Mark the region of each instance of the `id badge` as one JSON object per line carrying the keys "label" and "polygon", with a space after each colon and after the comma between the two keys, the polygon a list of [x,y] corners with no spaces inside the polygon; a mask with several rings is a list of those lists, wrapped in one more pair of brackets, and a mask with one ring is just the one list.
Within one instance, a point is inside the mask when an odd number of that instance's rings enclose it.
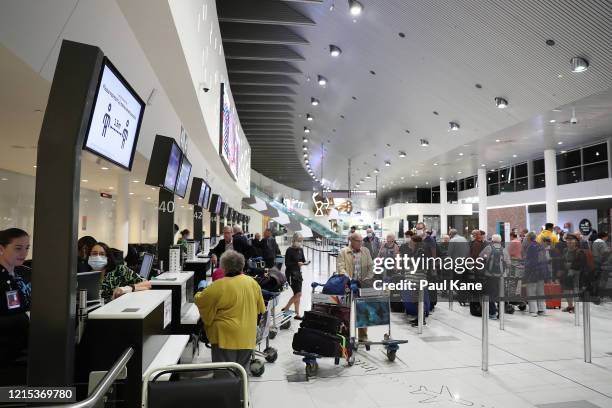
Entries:
{"label": "id badge", "polygon": [[7,291],[5,292],[7,304],[7,307],[9,310],[14,309],[20,308],[21,304],[20,303],[20,299],[18,295],[18,291],[16,290],[10,290],[12,291]]}

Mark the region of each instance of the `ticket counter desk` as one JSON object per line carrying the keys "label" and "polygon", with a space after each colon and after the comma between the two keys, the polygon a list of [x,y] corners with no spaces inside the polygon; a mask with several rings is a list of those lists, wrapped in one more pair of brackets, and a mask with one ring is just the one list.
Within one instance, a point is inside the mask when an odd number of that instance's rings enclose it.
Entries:
{"label": "ticket counter desk", "polygon": [[142,377],[146,370],[153,367],[159,367],[177,363],[189,340],[188,335],[171,335],[172,305],[172,290],[149,290],[126,294],[112,301],[89,314],[83,339],[79,347],[79,370],[82,382],[88,380],[82,377],[93,371],[107,371],[127,347],[133,347],[134,353],[127,366],[127,376],[124,387],[118,390],[117,398],[124,401],[123,407],[140,407]]}
{"label": "ticket counter desk", "polygon": [[194,272],[185,272],[175,273],[166,272],[156,277],[151,279],[152,289],[165,291],[170,290],[172,293],[171,300],[172,304],[171,327],[172,334],[195,334],[197,331],[197,327],[200,316],[197,307],[194,303]]}
{"label": "ticket counter desk", "polygon": [[200,281],[205,280],[207,276],[211,276],[212,273],[211,268],[211,258],[208,256],[199,256],[193,259],[185,259],[183,266],[183,270],[194,271],[194,279],[196,289],[197,285]]}

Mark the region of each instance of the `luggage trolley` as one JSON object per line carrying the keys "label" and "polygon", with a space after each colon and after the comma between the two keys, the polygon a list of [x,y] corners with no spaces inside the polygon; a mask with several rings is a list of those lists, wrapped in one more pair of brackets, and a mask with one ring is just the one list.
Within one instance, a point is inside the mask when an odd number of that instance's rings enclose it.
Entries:
{"label": "luggage trolley", "polygon": [[[351,296],[351,310],[355,329],[353,333],[359,328],[388,325],[388,332],[384,335],[383,340],[378,342],[372,341],[361,342],[368,352],[372,345],[383,345],[386,351],[387,359],[391,362],[395,361],[396,354],[400,344],[408,343],[408,340],[396,340],[391,337],[391,313],[390,293],[386,291],[385,292],[370,288],[364,288],[358,289],[353,282],[351,292],[359,293],[359,296]],[[356,351],[360,343],[357,336],[351,339],[351,343]]]}
{"label": "luggage trolley", "polygon": [[[263,295],[268,298],[267,309],[257,326],[256,341],[256,348],[253,352],[250,365],[250,373],[256,377],[260,376],[264,373],[265,369],[264,363],[260,360],[256,358],[256,356],[263,357],[268,363],[273,363],[277,360],[278,354],[276,349],[270,346],[270,339],[273,338],[271,328],[274,312],[274,304],[280,293],[262,290]],[[265,347],[263,351],[260,350],[265,339]]]}
{"label": "luggage trolley", "polygon": [[[311,283],[312,291],[312,300],[311,309],[317,311],[321,311],[332,315],[340,319],[346,328],[348,343],[342,347],[342,355],[337,355],[333,357],[335,366],[339,364],[341,358],[345,359],[350,367],[356,362],[353,352],[355,348],[350,338],[351,310],[351,297],[350,293],[343,295],[330,295],[316,292],[316,288],[325,285],[315,282]],[[316,353],[294,350],[294,354],[304,357],[302,360],[305,364],[306,377],[310,377],[316,375],[318,368],[317,360],[321,358],[328,358],[327,356],[323,356]]]}

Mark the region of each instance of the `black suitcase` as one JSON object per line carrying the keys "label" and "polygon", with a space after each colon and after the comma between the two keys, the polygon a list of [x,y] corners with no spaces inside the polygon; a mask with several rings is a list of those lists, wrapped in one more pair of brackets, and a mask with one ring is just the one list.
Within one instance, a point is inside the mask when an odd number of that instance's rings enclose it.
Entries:
{"label": "black suitcase", "polygon": [[300,327],[319,330],[331,334],[336,334],[340,332],[341,326],[341,320],[336,317],[326,313],[318,311],[305,311],[304,314],[303,320]]}
{"label": "black suitcase", "polygon": [[304,328],[299,328],[297,333],[294,334],[292,345],[293,350],[303,352],[314,353],[323,357],[337,357],[341,356],[342,352],[340,343],[341,339],[339,336],[329,334],[316,329]]}
{"label": "black suitcase", "polygon": [[482,315],[482,310],[481,303],[479,302],[470,302],[469,306],[470,308],[470,314],[474,316],[481,317]]}

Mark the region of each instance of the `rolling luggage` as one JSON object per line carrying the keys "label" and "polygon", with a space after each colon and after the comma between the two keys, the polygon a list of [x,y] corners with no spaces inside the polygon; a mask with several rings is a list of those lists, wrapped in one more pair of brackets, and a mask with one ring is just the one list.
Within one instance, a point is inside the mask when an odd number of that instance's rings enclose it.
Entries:
{"label": "rolling luggage", "polygon": [[302,352],[313,353],[323,357],[338,357],[342,355],[341,341],[342,339],[340,336],[328,334],[319,330],[301,327],[294,335],[292,344],[293,350]]}
{"label": "rolling luggage", "polygon": [[[561,288],[560,284],[556,283],[546,283],[544,286],[544,291],[545,295],[561,295]],[[561,299],[560,298],[556,299],[546,299],[546,308],[548,309],[561,308]]]}
{"label": "rolling luggage", "polygon": [[470,308],[470,313],[472,316],[481,317],[482,317],[482,307],[480,302],[470,302],[469,306]]}
{"label": "rolling luggage", "polygon": [[350,323],[350,307],[330,304],[316,303],[312,305],[312,310],[315,311],[324,313],[328,315],[334,316],[339,319],[348,327]]}
{"label": "rolling luggage", "polygon": [[334,316],[327,314],[323,312],[315,311],[305,311],[301,327],[306,328],[319,330],[331,334],[336,334],[340,332],[341,326],[341,320]]}
{"label": "rolling luggage", "polygon": [[[404,301],[404,306],[406,314],[417,316],[418,314],[418,302],[414,302],[414,300],[418,300],[418,291],[411,291],[414,293],[409,294],[410,299],[406,300],[406,295],[410,292],[402,293]],[[431,309],[431,304],[428,290],[424,290],[424,315],[428,316]]]}

